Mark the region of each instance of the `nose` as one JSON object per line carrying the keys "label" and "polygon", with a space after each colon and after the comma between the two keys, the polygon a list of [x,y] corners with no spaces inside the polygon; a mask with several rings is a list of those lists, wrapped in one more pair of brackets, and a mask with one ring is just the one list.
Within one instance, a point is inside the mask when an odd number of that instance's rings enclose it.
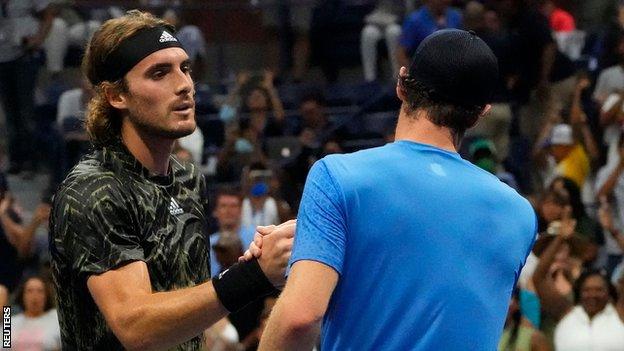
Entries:
{"label": "nose", "polygon": [[176,70],[176,95],[189,95],[194,96],[194,84],[191,76],[180,69]]}

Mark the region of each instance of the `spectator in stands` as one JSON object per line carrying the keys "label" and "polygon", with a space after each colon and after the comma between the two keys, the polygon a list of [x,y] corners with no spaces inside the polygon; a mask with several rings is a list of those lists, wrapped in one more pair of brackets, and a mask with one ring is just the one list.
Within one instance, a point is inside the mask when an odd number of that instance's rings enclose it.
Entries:
{"label": "spectator in stands", "polygon": [[[309,35],[313,9],[317,4],[318,0],[286,0],[282,1],[266,0],[256,0],[252,2],[260,5],[262,12],[263,25],[269,36],[268,47],[268,67],[279,76],[283,74],[288,62],[288,56],[291,55],[293,63],[292,77],[295,82],[299,82],[304,79],[308,68],[310,52],[310,44]],[[289,47],[286,37],[284,33],[287,28],[292,29],[294,36],[294,43],[290,52],[286,49]]]}
{"label": "spectator in stands", "polygon": [[614,213],[609,202],[605,196],[601,196],[600,200],[599,219],[603,229],[606,233],[607,237],[606,249],[608,254],[607,268],[607,274],[610,274],[615,271],[616,267],[622,265],[624,261],[624,257],[622,253],[624,252],[624,235],[621,230],[622,226],[621,224],[617,225],[613,217],[618,218],[618,223],[621,223],[618,217],[622,209],[618,208],[618,214]]}
{"label": "spectator in stands", "polygon": [[64,174],[77,163],[81,156],[87,152],[90,146],[84,124],[85,113],[88,103],[95,94],[91,86],[86,80],[82,79],[79,87],[63,92],[59,98],[56,123],[63,140],[64,148],[62,165]]}
{"label": "spectator in stands", "polygon": [[[617,62],[617,63],[601,71],[596,84],[593,95],[594,100],[600,105],[603,105],[611,93],[621,93],[624,88],[624,33],[622,33],[618,36],[615,47],[614,58]],[[607,125],[609,121],[603,121],[603,125]]]}
{"label": "spectator in stands", "polygon": [[[498,12],[484,7],[482,15],[475,14],[473,20],[465,13],[466,25],[470,24],[481,38],[488,44],[498,59],[499,77],[497,85],[491,99],[492,108],[487,116],[479,121],[476,126],[467,131],[466,136],[479,136],[488,138],[494,142],[499,160],[504,161],[507,157],[509,150],[510,137],[509,137],[512,118],[511,97],[509,86],[515,71],[515,64],[513,55],[511,51],[511,38],[509,34],[503,27]],[[468,6],[474,7],[477,13],[483,5],[471,1]]]}
{"label": "spectator in stands", "polygon": [[508,6],[501,7],[510,24],[509,29],[512,33],[512,43],[513,53],[516,58],[516,76],[512,83],[514,97],[522,106],[519,112],[520,128],[523,135],[529,138],[530,142],[534,142],[546,122],[545,118],[553,113],[559,113],[563,107],[570,105],[576,80],[574,74],[575,68],[571,61],[557,50],[557,46],[553,38],[548,19],[530,2],[522,0],[510,0]]}
{"label": "spectator in stands", "polygon": [[615,267],[622,259],[624,251],[624,247],[619,245],[618,237],[616,234],[623,230],[624,220],[624,177],[623,173],[624,167],[624,138],[620,137],[619,148],[619,158],[616,162],[608,163],[599,170],[596,177],[596,184],[597,196],[600,200],[603,208],[602,212],[609,211],[612,216],[616,219],[612,225],[602,226],[607,232],[605,236],[605,249],[607,256],[607,262],[606,267],[608,272],[612,272]]}
{"label": "spectator in stands", "polygon": [[461,12],[449,6],[451,0],[423,0],[424,5],[419,9],[408,15],[403,24],[398,50],[397,50],[399,66],[409,67],[410,59],[418,46],[423,39],[437,30],[448,28],[462,28],[462,17]]}
{"label": "spectator in stands", "polygon": [[230,92],[226,101],[222,106],[220,112],[220,118],[226,123],[230,124],[242,115],[249,118],[252,128],[258,133],[263,136],[278,136],[283,134],[285,114],[281,100],[277,91],[273,83],[274,79],[274,74],[266,69],[262,74],[253,76],[246,72],[241,72],[237,77],[236,85]]}
{"label": "spectator in stands", "polygon": [[572,31],[576,29],[576,25],[575,20],[571,13],[557,6],[556,2],[552,0],[540,0],[539,3],[540,11],[549,21],[551,29],[556,32],[568,32]]}
{"label": "spectator in stands", "polygon": [[369,82],[377,80],[377,64],[378,60],[377,49],[378,42],[383,38],[387,47],[388,55],[392,70],[392,78],[397,76],[400,68],[398,60],[397,50],[401,31],[401,27],[399,23],[403,17],[405,7],[404,0],[381,0],[377,4],[374,10],[364,18],[365,25],[361,33],[361,39],[360,44],[361,52],[361,56],[365,80]]}
{"label": "spectator in stands", "polygon": [[49,283],[39,276],[35,276],[26,280],[16,294],[16,301],[23,312],[13,317],[11,325],[12,339],[12,348],[16,350],[61,350],[60,329],[56,310],[54,307],[54,298],[52,289]]}
{"label": "spectator in stands", "polygon": [[597,252],[596,244],[600,241],[601,237],[599,230],[599,224],[588,216],[581,198],[581,190],[573,180],[563,177],[556,177],[550,185],[549,190],[568,193],[569,201],[568,202],[572,209],[572,216],[577,220],[576,231],[580,236],[588,241],[588,246],[585,251],[586,255],[583,257],[584,261],[592,261],[596,258]]}
{"label": "spectator in stands", "polygon": [[558,176],[562,176],[571,179],[577,184],[579,188],[583,187],[586,179],[590,171],[590,161],[584,146],[576,141],[573,134],[573,129],[571,125],[563,123],[554,124],[550,121],[544,129],[534,148],[534,156],[535,162],[542,172],[543,187],[549,186],[554,179]]}
{"label": "spectator in stands", "polygon": [[548,189],[540,195],[536,207],[536,211],[538,222],[538,232],[545,232],[552,222],[557,221],[561,219],[565,207],[570,205],[570,199],[569,194],[565,190],[553,188],[554,189]]}
{"label": "spectator in stands", "polygon": [[192,75],[195,82],[199,82],[203,79],[205,71],[205,65],[207,60],[206,43],[204,36],[201,30],[198,26],[186,23],[183,16],[179,13],[172,9],[167,9],[163,15],[163,19],[173,25],[176,29],[176,36],[187,52],[191,61]]}
{"label": "spectator in stands", "polygon": [[221,265],[217,259],[215,248],[222,235],[233,235],[242,243],[243,247],[248,247],[253,240],[253,236],[255,232],[255,227],[241,225],[242,215],[242,199],[240,193],[232,189],[223,188],[218,191],[215,200],[215,207],[213,211],[213,216],[217,219],[218,227],[218,231],[211,234],[209,239],[211,247],[210,259],[211,275],[213,276],[219,273],[224,269],[229,267]]}
{"label": "spectator in stands", "polygon": [[[55,11],[49,0],[26,1],[10,0],[2,0],[0,8],[0,100],[5,111],[10,161],[8,173],[13,174],[19,173],[23,170],[33,171],[35,152],[32,148],[34,116],[34,90],[39,68],[43,61],[41,49],[53,22]],[[42,20],[37,22],[36,17]]]}
{"label": "spectator in stands", "polygon": [[33,253],[33,244],[35,232],[42,224],[47,223],[50,212],[50,206],[46,204],[42,204],[36,209],[31,222],[27,225],[22,224],[22,216],[13,197],[4,184],[0,192],[0,284],[4,285],[11,291],[15,288],[22,276],[22,272],[27,265],[38,265],[38,259]]}
{"label": "spectator in stands", "polygon": [[600,45],[599,51],[597,56],[599,60],[598,65],[598,69],[600,70],[616,65],[621,62],[619,59],[618,49],[619,43],[624,32],[624,1],[618,1],[616,7],[615,11],[609,13],[611,17],[606,29]]}
{"label": "spectator in stands", "polygon": [[256,227],[262,225],[279,224],[280,222],[278,206],[277,201],[270,195],[270,183],[273,176],[272,172],[260,163],[250,165],[244,188],[248,190],[242,204],[242,225]]}
{"label": "spectator in stands", "polygon": [[243,118],[238,121],[238,129],[230,129],[226,138],[224,145],[219,154],[217,162],[217,180],[221,182],[239,182],[244,179],[242,173],[244,168],[256,162],[265,162],[266,158],[261,145],[262,141],[260,133],[253,127],[249,118]]}
{"label": "spectator in stands", "polygon": [[550,268],[561,245],[574,234],[574,221],[563,221],[561,229],[543,253],[533,276],[533,280],[544,311],[558,322],[554,335],[554,341],[555,349],[560,351],[573,350],[618,350],[624,345],[624,310],[619,302],[617,308],[613,305],[614,291],[608,279],[601,273],[597,271],[586,271],[574,282],[573,301],[558,291],[552,279],[548,278]]}
{"label": "spectator in stands", "polygon": [[532,351],[549,351],[551,348],[544,334],[533,326],[528,319],[522,315],[520,306],[519,289],[517,288],[513,291],[503,333],[498,346],[499,351],[515,350]]}

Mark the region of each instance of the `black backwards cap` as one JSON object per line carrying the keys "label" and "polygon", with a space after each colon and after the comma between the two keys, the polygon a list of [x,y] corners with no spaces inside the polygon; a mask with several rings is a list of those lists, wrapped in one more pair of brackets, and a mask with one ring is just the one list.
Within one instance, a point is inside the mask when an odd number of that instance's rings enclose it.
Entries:
{"label": "black backwards cap", "polygon": [[446,29],[435,32],[424,39],[418,47],[414,55],[409,71],[409,78],[419,82],[435,96],[445,101],[464,106],[483,106],[489,102],[498,80],[498,61],[494,54],[485,42],[472,31],[468,31],[453,29]]}
{"label": "black backwards cap", "polygon": [[99,67],[96,78],[91,83],[96,85],[104,81],[114,82],[124,77],[126,73],[142,60],[146,57],[155,52],[166,48],[177,47],[184,49],[177,39],[174,35],[174,31],[167,27],[163,26],[139,29],[135,34],[125,39],[107,56],[103,65]]}

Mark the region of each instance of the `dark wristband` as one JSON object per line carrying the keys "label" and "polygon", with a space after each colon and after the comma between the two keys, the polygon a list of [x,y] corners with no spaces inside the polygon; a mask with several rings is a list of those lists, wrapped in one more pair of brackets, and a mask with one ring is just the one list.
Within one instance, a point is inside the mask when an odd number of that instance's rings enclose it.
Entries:
{"label": "dark wristband", "polygon": [[236,312],[257,299],[275,293],[277,290],[271,283],[260,268],[257,258],[252,260],[239,263],[232,266],[218,275],[212,278],[212,282],[217,295],[224,307],[230,312]]}

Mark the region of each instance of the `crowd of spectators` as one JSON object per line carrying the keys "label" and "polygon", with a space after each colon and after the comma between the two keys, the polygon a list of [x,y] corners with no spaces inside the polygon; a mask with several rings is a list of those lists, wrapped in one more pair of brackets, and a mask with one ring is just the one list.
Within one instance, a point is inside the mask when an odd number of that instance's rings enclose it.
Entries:
{"label": "crowd of spectators", "polygon": [[[233,264],[252,239],[255,226],[277,224],[295,216],[309,167],[324,155],[354,151],[391,142],[399,104],[394,91],[399,66],[409,66],[409,58],[425,36],[443,28],[461,28],[474,31],[491,47],[499,61],[500,77],[489,114],[466,135],[459,152],[468,161],[494,175],[532,201],[537,217],[537,240],[513,294],[499,350],[624,350],[624,31],[624,0],[492,0],[472,1],[430,0],[259,0],[219,3],[196,1],[141,0],[131,6],[149,10],[175,24],[192,61],[196,87],[197,131],[179,141],[173,152],[178,159],[197,164],[211,183],[209,193],[214,217],[206,234],[211,250],[211,268],[214,275]],[[6,140],[0,153],[0,305],[13,305],[19,314],[13,318],[14,349],[58,349],[60,345],[49,272],[46,236],[51,197],[66,173],[91,146],[83,126],[85,110],[93,91],[86,80],[64,81],[66,71],[77,70],[84,44],[104,20],[124,14],[129,2],[97,2],[0,0],[0,97],[5,117]],[[261,30],[263,50],[256,54],[264,68],[239,69],[234,79],[220,79],[209,64],[212,35],[197,12],[208,14],[219,6],[255,19],[259,28],[243,27],[252,35]],[[255,349],[275,296],[229,316],[205,332],[207,350]],[[19,182],[41,173],[49,174],[50,184],[36,209],[21,209],[6,179]],[[355,66],[358,77],[342,78],[340,73]],[[44,85],[38,75],[47,76]]]}

